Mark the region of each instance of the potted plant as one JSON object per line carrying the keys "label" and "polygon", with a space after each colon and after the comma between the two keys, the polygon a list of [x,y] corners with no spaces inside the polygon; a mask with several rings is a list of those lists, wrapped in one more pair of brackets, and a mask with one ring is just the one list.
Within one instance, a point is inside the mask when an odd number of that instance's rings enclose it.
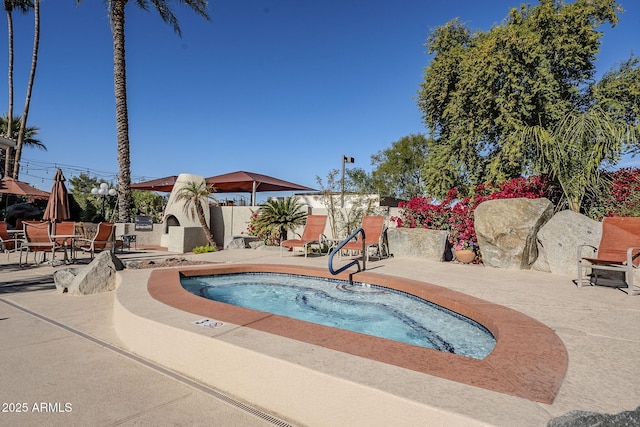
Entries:
{"label": "potted plant", "polygon": [[465,263],[469,263],[473,262],[476,257],[477,244],[470,240],[463,240],[461,239],[456,241],[453,246],[455,257],[459,262]]}

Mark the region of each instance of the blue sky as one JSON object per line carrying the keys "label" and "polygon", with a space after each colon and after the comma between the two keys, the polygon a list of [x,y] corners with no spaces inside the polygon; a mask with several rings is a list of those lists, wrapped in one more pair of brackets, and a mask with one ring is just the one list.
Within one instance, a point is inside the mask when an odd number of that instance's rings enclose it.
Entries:
{"label": "blue sky", "polygon": [[[474,29],[487,30],[494,24],[499,24],[518,0],[447,0],[404,0],[396,2],[377,0],[323,1],[301,0],[218,0],[209,2],[210,23],[180,5],[173,5],[183,32],[182,39],[154,11],[142,12],[131,1],[127,8],[126,37],[132,182],[182,173],[210,176],[240,170],[262,173],[318,189],[315,176],[325,179],[330,170],[340,168],[343,154],[356,158],[355,166],[371,171],[370,157],[404,136],[426,132],[414,99],[429,59],[424,44],[430,30],[457,17]],[[40,128],[39,138],[49,150],[24,149],[20,179],[49,192],[57,165],[69,178],[83,171],[99,178],[115,181],[117,169],[111,34],[104,0],[84,0],[78,8],[73,0],[41,1],[41,41],[38,67],[28,123]],[[639,50],[640,1],[620,0],[625,11],[616,27],[605,26],[597,67],[601,74]],[[15,113],[22,113],[32,50],[32,16],[15,15]],[[0,99],[7,100],[6,82],[0,88]],[[0,33],[0,46],[6,46],[6,30]],[[0,67],[6,70],[6,53]]]}

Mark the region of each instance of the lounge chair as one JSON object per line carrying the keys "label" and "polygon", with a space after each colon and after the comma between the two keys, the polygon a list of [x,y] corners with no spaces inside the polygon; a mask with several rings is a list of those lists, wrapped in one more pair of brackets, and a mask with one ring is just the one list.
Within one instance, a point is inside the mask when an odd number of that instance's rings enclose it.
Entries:
{"label": "lounge chair", "polygon": [[80,238],[76,239],[77,249],[81,249],[85,252],[90,252],[92,260],[93,259],[95,252],[109,248],[113,252],[115,248],[114,230],[115,232],[114,224],[109,222],[100,222],[97,227],[95,234],[90,239]]}
{"label": "lounge chair", "polygon": [[[387,246],[384,240],[386,229],[384,216],[364,216],[362,220],[362,228],[365,233],[365,243],[364,247],[366,260],[369,261],[369,248],[376,248],[378,257],[387,256],[388,252]],[[342,247],[343,250],[356,251],[362,251],[363,246],[361,241],[350,241]]]}
{"label": "lounge chair", "polygon": [[305,258],[307,255],[309,246],[315,244],[321,246],[322,242],[327,239],[324,234],[323,235],[326,224],[327,217],[323,215],[308,215],[303,232],[299,239],[289,239],[282,241],[280,245],[281,249],[281,256],[282,256],[285,248],[303,247]]}
{"label": "lounge chair", "polygon": [[55,260],[55,252],[63,247],[51,239],[50,228],[50,223],[46,222],[23,222],[23,227],[25,240],[20,246],[20,256],[19,265],[22,266],[22,253],[25,252],[25,265],[28,260],[28,254],[33,251],[34,255],[34,262],[38,263],[35,255],[39,252],[43,252],[43,257],[41,262],[45,262],[47,252],[52,252],[52,264]]}
{"label": "lounge chair", "polygon": [[[588,245],[579,245],[578,250],[578,277],[577,284],[579,288],[585,284],[583,271],[590,268],[588,284],[621,288],[628,288],[628,295],[634,295],[634,270],[640,266],[640,217],[605,217],[602,223],[602,236],[598,248]],[[592,248],[595,257],[585,257],[584,252],[587,247]]]}

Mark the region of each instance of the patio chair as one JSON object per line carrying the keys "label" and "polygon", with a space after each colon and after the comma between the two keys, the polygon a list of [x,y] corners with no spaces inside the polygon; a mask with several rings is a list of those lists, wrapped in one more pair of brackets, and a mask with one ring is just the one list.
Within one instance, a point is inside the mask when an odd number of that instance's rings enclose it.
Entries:
{"label": "patio chair", "polygon": [[[588,245],[578,245],[578,274],[577,287],[584,286],[583,271],[590,268],[588,284],[618,288],[628,288],[628,295],[634,295],[634,270],[640,266],[640,217],[605,217],[602,223],[602,236],[598,248]],[[584,250],[587,246],[592,248],[595,257],[584,257]]]}
{"label": "patio chair", "polygon": [[76,223],[73,221],[64,221],[57,223],[52,223],[52,235],[73,235],[77,234],[76,231]]}
{"label": "patio chair", "polygon": [[327,216],[321,215],[308,215],[306,221],[305,227],[302,234],[299,239],[287,239],[280,243],[281,251],[281,256],[282,256],[285,248],[303,247],[305,257],[307,257],[309,246],[315,244],[321,247],[322,243],[327,240],[324,234],[323,235],[326,224]]}
{"label": "patio chair", "polygon": [[2,221],[0,224],[0,251],[4,251],[7,255],[7,261],[9,258],[9,254],[18,250],[24,239],[19,238],[14,234],[13,236],[9,234],[7,224],[6,222]]}
{"label": "patio chair", "polygon": [[114,224],[109,222],[100,222],[97,227],[95,234],[90,239],[82,238],[76,239],[77,249],[80,249],[84,252],[90,252],[92,260],[96,251],[100,251],[108,248],[113,252],[115,247],[114,230],[115,232]]}
{"label": "patio chair", "polygon": [[51,251],[52,257],[51,263],[55,262],[55,251],[63,247],[51,239],[50,230],[50,224],[47,222],[23,222],[23,226],[25,241],[21,244],[19,249],[20,255],[19,265],[22,266],[22,254],[25,253],[25,265],[28,261],[28,254],[33,251],[34,255],[34,262],[38,263],[36,256],[38,252],[43,252],[43,257],[41,263],[46,261],[46,253]]}
{"label": "patio chair", "polygon": [[[76,231],[76,223],[73,221],[63,221],[59,223],[52,223],[52,237],[55,242],[60,245],[71,250],[71,259],[74,260],[74,246],[76,238],[80,237]],[[69,236],[75,236],[73,237],[67,237]]]}
{"label": "patio chair", "polygon": [[[388,255],[388,250],[385,238],[386,231],[385,220],[383,216],[364,216],[362,220],[362,228],[365,233],[365,246],[364,246],[366,261],[369,261],[370,249],[375,247],[379,258]],[[343,250],[352,251],[362,251],[363,246],[361,241],[350,241],[342,247]]]}

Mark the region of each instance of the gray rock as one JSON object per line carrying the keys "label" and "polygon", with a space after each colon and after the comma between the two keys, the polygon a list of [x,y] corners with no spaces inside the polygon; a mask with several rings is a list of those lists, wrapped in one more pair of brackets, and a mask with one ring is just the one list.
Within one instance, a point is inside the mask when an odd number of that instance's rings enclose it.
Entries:
{"label": "gray rock", "polygon": [[573,411],[558,417],[552,419],[548,422],[547,427],[611,427],[635,427],[640,426],[640,406],[634,410],[621,412],[617,414],[611,414],[581,411]]}
{"label": "gray rock", "polygon": [[53,273],[53,277],[56,289],[59,293],[65,293],[81,269],[76,268],[66,268],[57,270]]}
{"label": "gray rock", "polygon": [[258,238],[254,236],[248,236],[240,235],[238,236],[225,236],[225,240],[224,249],[239,249],[250,248],[251,243],[258,241]]}
{"label": "gray rock", "polygon": [[282,250],[279,246],[269,246],[265,244],[263,243],[265,242],[255,242],[256,244],[254,248],[254,242],[252,242],[249,246],[257,250],[273,251],[274,252]]}
{"label": "gray rock", "polygon": [[566,210],[557,213],[545,224],[539,230],[537,236],[537,242],[538,258],[532,267],[533,269],[558,274],[577,275],[577,249],[579,245],[587,244],[598,248],[602,233],[602,224],[576,212]]}
{"label": "gray rock", "polygon": [[536,199],[516,198],[514,199],[502,199],[486,201],[480,204],[474,211],[474,224],[483,262],[486,266],[517,269],[530,269],[537,257],[536,235],[541,226],[545,224],[553,215],[553,205],[547,198]]}
{"label": "gray rock", "polygon": [[448,232],[443,230],[436,230],[420,228],[388,228],[387,233],[389,252],[395,257],[411,258],[428,259],[440,261],[444,260],[446,245],[448,236]]}
{"label": "gray rock", "polygon": [[54,280],[57,290],[62,293],[68,293],[74,295],[84,295],[109,291],[114,290],[116,282],[115,272],[123,269],[124,267],[120,259],[118,258],[109,251],[103,251],[97,255],[89,265],[81,269],[75,269],[73,268],[60,270],[54,274]]}
{"label": "gray rock", "polygon": [[255,249],[260,249],[267,245],[262,241],[252,241],[254,242],[249,242],[249,244],[250,248]]}

